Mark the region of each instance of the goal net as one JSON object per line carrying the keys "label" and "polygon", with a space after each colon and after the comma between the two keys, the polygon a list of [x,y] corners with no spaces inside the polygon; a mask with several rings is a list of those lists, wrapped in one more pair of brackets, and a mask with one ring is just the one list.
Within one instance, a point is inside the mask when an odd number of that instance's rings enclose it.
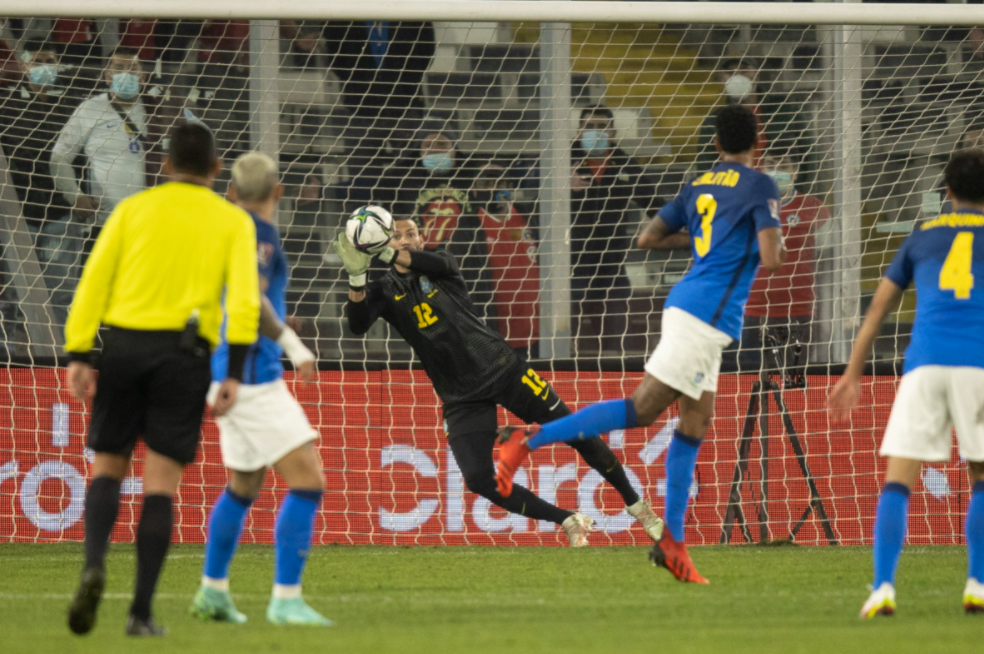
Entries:
{"label": "goal net", "polygon": [[[658,340],[664,300],[692,263],[689,251],[643,251],[635,246],[640,228],[692,178],[715,164],[714,116],[727,103],[752,109],[761,127],[754,166],[774,176],[783,194],[781,211],[790,263],[755,280],[741,339],[726,352],[711,429],[700,455],[687,523],[687,541],[704,544],[790,538],[803,544],[868,543],[884,469],[877,452],[893,400],[914,314],[911,290],[879,336],[860,408],[843,425],[828,420],[825,397],[845,364],[860,318],[894,252],[919,220],[948,211],[941,170],[953,150],[984,145],[984,14],[977,6],[550,2],[345,2],[300,6],[290,20],[253,1],[220,12],[180,1],[156,18],[57,18],[68,4],[52,1],[49,16],[5,18],[0,45],[0,236],[3,244],[0,367],[0,541],[77,541],[91,455],[84,446],[88,409],[71,398],[65,383],[62,328],[72,293],[95,236],[116,201],[160,181],[167,131],[179,121],[200,120],[213,130],[226,162],[255,148],[278,159],[286,194],[276,218],[292,270],[287,301],[321,367],[317,384],[291,386],[318,431],[327,487],[316,535],[317,543],[563,545],[558,526],[509,514],[467,490],[444,436],[440,402],[408,345],[381,319],[364,338],[353,335],[344,318],[348,279],[330,244],[352,209],[371,203],[418,222],[427,248],[446,248],[456,256],[478,312],[572,408],[631,395]],[[516,478],[542,498],[596,519],[592,544],[644,544],[647,538],[614,491],[568,447],[538,450]],[[960,543],[969,488],[956,450],[949,462],[927,465],[913,494],[909,540],[920,543]],[[605,435],[638,491],[661,513],[665,491],[664,454],[677,419],[674,407],[655,426]],[[188,468],[178,496],[176,538],[201,543],[209,508],[226,483],[215,424],[208,418],[197,462]],[[272,474],[251,515],[245,539],[269,543],[284,484]],[[114,539],[132,540],[141,498],[139,445]],[[131,77],[139,77],[139,92],[126,100]],[[127,121],[108,107],[122,99]],[[96,15],[121,10],[94,2]],[[518,420],[500,408],[500,425]]]}

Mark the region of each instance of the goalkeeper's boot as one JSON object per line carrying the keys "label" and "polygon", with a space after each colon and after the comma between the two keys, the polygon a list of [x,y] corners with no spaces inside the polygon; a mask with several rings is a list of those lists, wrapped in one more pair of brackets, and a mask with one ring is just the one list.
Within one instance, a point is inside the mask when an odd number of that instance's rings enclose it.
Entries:
{"label": "goalkeeper's boot", "polygon": [[147,618],[146,620],[138,618],[131,614],[129,616],[125,632],[127,636],[142,637],[164,637],[168,635],[167,629],[156,624],[152,617]]}
{"label": "goalkeeper's boot", "polygon": [[196,593],[189,609],[190,614],[203,620],[208,621],[225,622],[237,624],[247,623],[247,616],[237,610],[229,592],[207,587],[202,585]]}
{"label": "goalkeeper's boot", "polygon": [[895,590],[893,586],[889,582],[885,582],[878,588],[873,590],[861,609],[859,618],[868,619],[878,616],[889,616],[894,615],[896,609]]}
{"label": "goalkeeper's boot", "polygon": [[508,497],[512,494],[513,478],[516,472],[529,455],[530,451],[526,444],[528,437],[528,432],[520,428],[508,426],[498,429],[500,447],[496,475],[497,488],[501,496]]}
{"label": "goalkeeper's boot", "polygon": [[984,583],[978,582],[974,577],[968,578],[963,597],[963,604],[966,613],[984,613]]}
{"label": "goalkeeper's boot", "polygon": [[652,548],[649,554],[649,558],[653,565],[666,568],[678,581],[702,584],[709,584],[708,580],[697,571],[688,553],[685,543],[675,541],[669,530],[665,530],[661,538]]}
{"label": "goalkeeper's boot", "polygon": [[588,516],[576,512],[563,521],[562,526],[569,540],[571,547],[589,547],[588,536],[593,530],[594,520]]}
{"label": "goalkeeper's boot", "polygon": [[649,537],[657,544],[660,540],[664,530],[665,524],[663,520],[654,513],[648,503],[641,499],[631,506],[627,507],[628,513],[637,519],[641,524]]}
{"label": "goalkeeper's boot", "polygon": [[271,598],[267,611],[266,617],[269,622],[276,625],[298,625],[331,627],[335,625],[333,621],[321,615],[307,604],[301,597],[287,599],[281,598]]}
{"label": "goalkeeper's boot", "polygon": [[78,588],[68,612],[68,626],[73,633],[81,635],[88,633],[95,626],[98,608],[105,585],[105,571],[98,568],[89,568],[82,571]]}

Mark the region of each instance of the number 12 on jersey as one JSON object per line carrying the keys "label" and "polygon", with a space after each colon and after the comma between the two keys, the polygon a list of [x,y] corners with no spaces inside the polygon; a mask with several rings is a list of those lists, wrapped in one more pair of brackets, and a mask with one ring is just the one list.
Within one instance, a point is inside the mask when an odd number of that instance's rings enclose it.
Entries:
{"label": "number 12 on jersey", "polygon": [[700,194],[696,201],[696,209],[698,213],[702,218],[701,225],[701,235],[693,237],[695,251],[698,256],[702,257],[707,255],[711,248],[712,232],[712,223],[716,214],[717,203],[714,197],[710,194]]}
{"label": "number 12 on jersey", "polygon": [[953,290],[955,299],[962,300],[970,299],[972,290],[974,286],[974,277],[972,273],[974,232],[959,232],[954,239],[939,275],[939,289],[944,290]]}
{"label": "number 12 on jersey", "polygon": [[428,303],[422,303],[413,307],[413,310],[418,320],[418,328],[423,329],[437,322],[439,318],[433,314],[432,309]]}

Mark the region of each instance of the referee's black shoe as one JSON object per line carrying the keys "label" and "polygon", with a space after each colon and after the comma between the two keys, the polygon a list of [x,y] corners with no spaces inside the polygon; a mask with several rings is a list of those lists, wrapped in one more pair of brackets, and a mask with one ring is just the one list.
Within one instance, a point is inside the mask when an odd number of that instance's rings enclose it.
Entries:
{"label": "referee's black shoe", "polygon": [[126,636],[147,637],[162,637],[167,636],[168,632],[166,628],[157,625],[151,616],[145,620],[138,618],[132,614],[129,614],[126,630]]}
{"label": "referee's black shoe", "polygon": [[83,635],[92,630],[95,625],[98,607],[105,585],[105,571],[96,567],[83,570],[80,579],[80,583],[68,612],[68,626],[73,633]]}

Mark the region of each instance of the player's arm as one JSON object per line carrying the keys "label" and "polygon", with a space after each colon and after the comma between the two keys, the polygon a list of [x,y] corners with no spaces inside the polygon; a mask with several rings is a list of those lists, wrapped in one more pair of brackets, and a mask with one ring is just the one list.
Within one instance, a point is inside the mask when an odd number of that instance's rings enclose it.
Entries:
{"label": "player's arm", "polygon": [[230,250],[225,283],[226,287],[227,337],[229,345],[229,377],[241,381],[247,352],[250,345],[257,340],[261,305],[259,278],[257,262],[256,232],[253,221],[244,215],[241,226],[234,235]]}
{"label": "player's arm", "polygon": [[[413,271],[435,278],[459,274],[459,268],[453,255],[445,251],[418,251],[414,252],[394,250],[388,246],[376,255],[384,263],[406,267]],[[372,250],[368,252],[375,254]]]}
{"label": "player's arm", "polygon": [[857,404],[860,393],[860,379],[864,366],[883,323],[887,316],[899,306],[904,290],[896,282],[886,276],[882,279],[869,307],[854,343],[849,363],[842,377],[831,392],[828,402],[829,409],[837,419],[846,418],[849,413]]}
{"label": "player's arm", "polygon": [[658,214],[648,223],[639,236],[637,244],[638,248],[646,250],[669,249],[690,249],[690,234],[678,228],[673,228],[664,221]]}
{"label": "player's arm", "polygon": [[764,268],[771,272],[778,270],[785,262],[788,256],[788,252],[785,247],[782,231],[781,227],[771,227],[759,230],[757,236],[760,250],[761,264]]}
{"label": "player's arm", "polygon": [[385,308],[385,301],[378,287],[378,282],[358,290],[350,288],[349,295],[349,300],[346,306],[346,317],[350,330],[357,335],[362,335],[368,332],[370,328],[380,316]]}

